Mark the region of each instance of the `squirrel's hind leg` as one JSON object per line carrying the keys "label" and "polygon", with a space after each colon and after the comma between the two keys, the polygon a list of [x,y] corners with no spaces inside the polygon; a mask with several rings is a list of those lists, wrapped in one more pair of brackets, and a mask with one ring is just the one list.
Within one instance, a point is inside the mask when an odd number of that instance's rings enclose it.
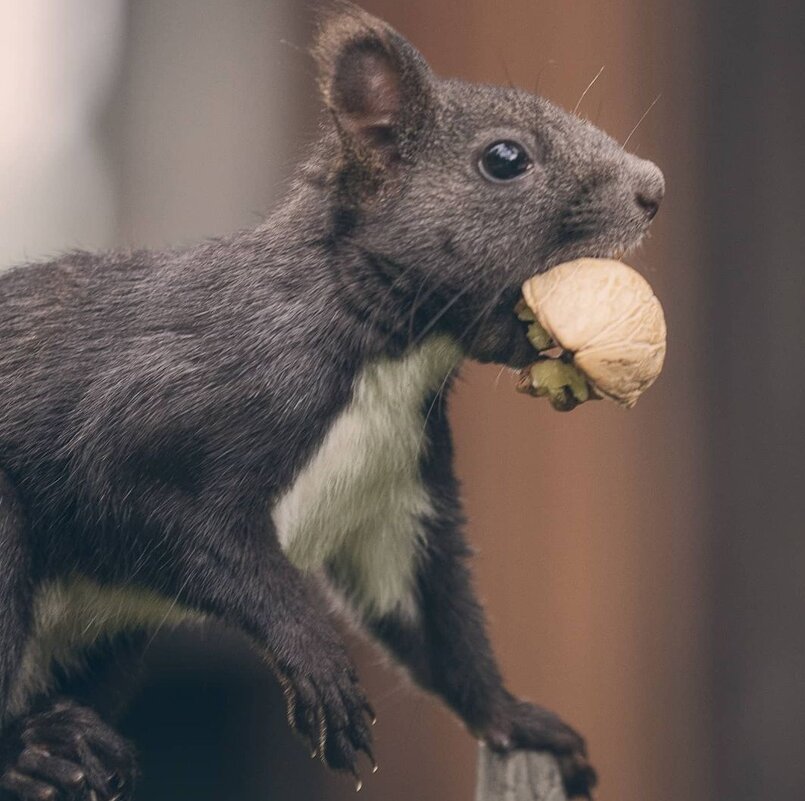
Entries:
{"label": "squirrel's hind leg", "polygon": [[29,533],[23,508],[15,488],[4,471],[0,467],[0,727],[8,720],[13,685],[19,670],[25,646],[30,635],[33,598],[33,584],[31,570]]}
{"label": "squirrel's hind leg", "polygon": [[55,667],[53,691],[30,701],[24,712],[4,726],[0,735],[0,801],[127,801],[131,798],[137,773],[134,749],[113,727],[112,722],[123,709],[131,693],[137,687],[142,653],[147,640],[145,634],[121,634],[110,641],[96,644],[87,651],[78,672],[63,672]]}
{"label": "squirrel's hind leg", "polygon": [[0,798],[4,801],[126,801],[131,798],[136,770],[133,748],[93,708],[81,705],[71,698],[52,696],[38,702],[32,711],[19,718],[6,728],[0,741]]}
{"label": "squirrel's hind leg", "polygon": [[[22,504],[10,478],[0,469],[0,800],[9,801],[106,801],[130,798],[135,768],[132,749],[103,719],[116,693],[106,692],[100,697],[98,688],[105,689],[107,682],[82,681],[80,676],[63,677],[52,695],[31,700],[17,698],[15,687],[33,627],[34,580],[30,556],[30,533]],[[112,665],[115,660],[88,659],[87,666],[97,674],[94,664]]]}

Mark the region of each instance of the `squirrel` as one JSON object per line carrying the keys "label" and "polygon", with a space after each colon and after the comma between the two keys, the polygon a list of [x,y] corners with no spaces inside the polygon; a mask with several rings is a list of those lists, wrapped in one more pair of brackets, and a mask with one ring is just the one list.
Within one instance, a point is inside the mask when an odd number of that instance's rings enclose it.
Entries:
{"label": "squirrel", "polygon": [[328,767],[357,776],[360,753],[372,760],[370,727],[374,714],[345,648],[319,602],[322,583],[421,687],[443,699],[474,735],[495,750],[534,749],[555,753],[569,796],[588,796],[596,780],[582,737],[554,714],[508,691],[487,638],[483,609],[473,591],[448,419],[446,397],[464,358],[522,368],[535,354],[514,311],[524,279],[575,257],[616,255],[640,243],[664,195],[664,178],[656,165],[628,154],[603,131],[529,92],[438,78],[403,35],[355,6],[339,2],[324,14],[314,48],[324,106],[320,136],[296,174],[285,201],[256,228],[185,249],[104,253],[70,252],[52,261],[16,266],[0,276],[0,792],[20,801],[130,799],[136,770],[132,748],[112,727],[121,696],[114,688],[145,645],[145,632],[166,621],[211,617],[246,633],[286,692],[289,723]]}

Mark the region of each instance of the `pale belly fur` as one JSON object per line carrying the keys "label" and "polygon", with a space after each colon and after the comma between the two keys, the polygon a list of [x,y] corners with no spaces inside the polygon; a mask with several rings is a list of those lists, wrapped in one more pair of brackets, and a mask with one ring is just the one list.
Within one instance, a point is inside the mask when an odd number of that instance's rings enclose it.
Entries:
{"label": "pale belly fur", "polygon": [[133,630],[155,630],[191,618],[201,619],[201,616],[156,593],[132,587],[101,586],[78,575],[68,580],[49,583],[41,588],[35,597],[32,632],[25,648],[20,668],[11,690],[6,716],[14,716],[24,711],[31,698],[50,689],[53,680],[52,667],[55,662],[68,670],[79,668],[86,648],[122,631]]}
{"label": "pale belly fur", "polygon": [[280,542],[290,560],[305,572],[327,566],[342,591],[365,617],[379,617],[394,611],[413,615],[415,574],[423,534],[422,521],[432,513],[429,495],[421,480],[420,462],[425,444],[425,401],[440,389],[462,358],[460,350],[449,338],[434,338],[401,360],[384,359],[368,365],[357,379],[351,402],[338,416],[322,443],[275,506],[272,516]]}

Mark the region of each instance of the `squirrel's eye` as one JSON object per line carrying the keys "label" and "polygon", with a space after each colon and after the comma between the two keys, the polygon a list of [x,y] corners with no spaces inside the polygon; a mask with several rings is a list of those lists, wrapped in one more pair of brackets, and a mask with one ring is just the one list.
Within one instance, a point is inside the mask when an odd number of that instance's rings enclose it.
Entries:
{"label": "squirrel's eye", "polygon": [[484,150],[479,160],[479,169],[484,177],[495,182],[505,182],[519,177],[526,173],[532,166],[532,162],[524,147],[515,141],[509,140],[501,140],[488,145]]}

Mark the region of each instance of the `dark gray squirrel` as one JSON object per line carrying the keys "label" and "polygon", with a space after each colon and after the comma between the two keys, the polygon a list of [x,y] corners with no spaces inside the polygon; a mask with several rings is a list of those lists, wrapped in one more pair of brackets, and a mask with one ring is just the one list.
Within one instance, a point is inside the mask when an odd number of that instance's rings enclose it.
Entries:
{"label": "dark gray squirrel", "polygon": [[183,250],[100,253],[72,252],[52,261],[16,267],[0,275],[0,795],[22,801],[129,799],[136,770],[131,748],[111,727],[123,699],[121,688],[153,625],[189,617],[214,618],[246,633],[286,691],[289,722],[328,767],[358,775],[358,755],[370,753],[372,711],[347,652],[322,608],[320,581],[422,687],[442,698],[475,736],[496,750],[543,749],[556,754],[568,794],[585,797],[596,782],[583,739],[551,712],[514,696],[505,686],[486,636],[483,611],[472,588],[446,403],[453,377],[465,357],[521,368],[535,356],[514,309],[523,279],[574,257],[617,255],[640,242],[664,195],[663,174],[590,124],[525,91],[439,79],[401,34],[355,7],[340,2],[323,16],[315,49],[325,107],[321,132],[283,202],[259,227]]}

